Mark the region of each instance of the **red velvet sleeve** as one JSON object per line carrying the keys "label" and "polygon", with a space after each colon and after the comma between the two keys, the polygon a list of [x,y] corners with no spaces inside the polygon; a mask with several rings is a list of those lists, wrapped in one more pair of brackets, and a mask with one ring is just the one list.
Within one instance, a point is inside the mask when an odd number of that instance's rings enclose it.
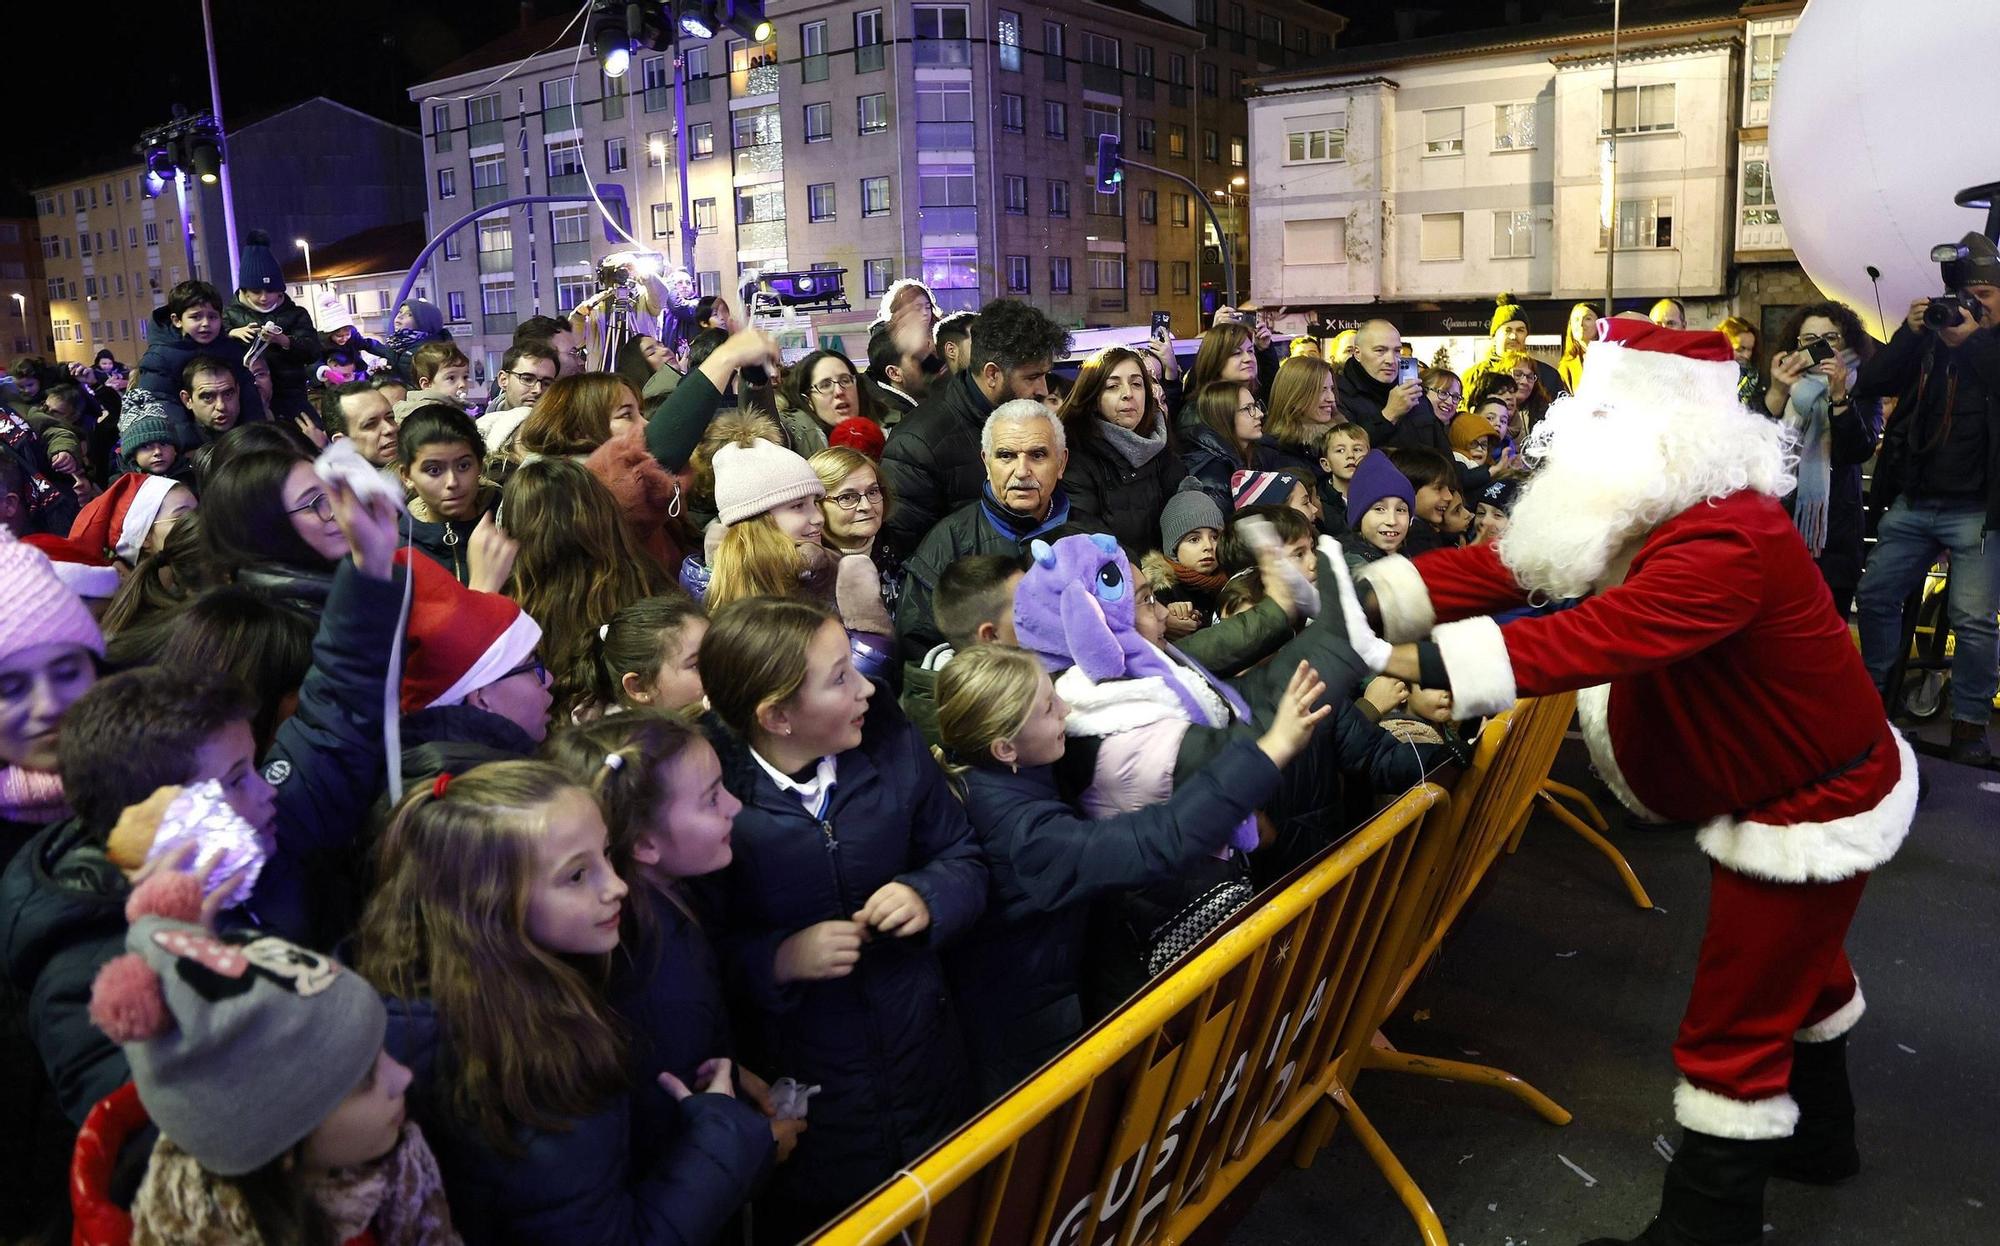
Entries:
{"label": "red velvet sleeve", "polygon": [[1518,608],[1528,603],[1527,595],[1501,560],[1494,544],[1435,550],[1418,556],[1412,563],[1422,577],[1439,623]]}

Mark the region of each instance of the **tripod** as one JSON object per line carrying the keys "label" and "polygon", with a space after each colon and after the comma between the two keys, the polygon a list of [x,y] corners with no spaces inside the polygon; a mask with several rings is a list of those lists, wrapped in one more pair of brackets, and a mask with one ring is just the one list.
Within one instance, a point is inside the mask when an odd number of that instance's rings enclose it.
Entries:
{"label": "tripod", "polygon": [[604,371],[615,371],[619,351],[636,336],[632,324],[636,296],[633,286],[628,282],[609,287],[606,292],[609,296],[600,303],[601,321],[596,344],[597,369]]}

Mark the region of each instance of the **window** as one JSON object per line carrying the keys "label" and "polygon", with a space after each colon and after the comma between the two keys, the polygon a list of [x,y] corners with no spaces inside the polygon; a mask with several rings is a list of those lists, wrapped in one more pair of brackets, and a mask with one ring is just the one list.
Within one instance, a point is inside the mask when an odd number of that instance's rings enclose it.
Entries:
{"label": "window", "polygon": [[1003,176],[1004,202],[1004,209],[1007,214],[1024,215],[1027,211],[1027,180],[1025,176],[1009,174]]}
{"label": "window", "polygon": [[874,217],[886,215],[890,212],[890,179],[886,176],[880,176],[861,179],[862,217]]}
{"label": "window", "polygon": [[1422,214],[1420,222],[1420,261],[1455,261],[1463,258],[1463,213],[1458,213]]}
{"label": "window", "polygon": [[1746,160],[1743,167],[1742,190],[1743,205],[1742,224],[1746,226],[1777,225],[1782,222],[1776,202],[1774,188],[1767,161],[1762,159]]}
{"label": "window", "polygon": [[[1673,247],[1672,231],[1674,202],[1671,196],[1665,197],[1619,200],[1615,216],[1618,249],[1664,249]],[[1599,248],[1603,249],[1608,241],[1606,231],[1600,228]]]}
{"label": "window", "polygon": [[1069,184],[1066,180],[1050,179],[1047,184],[1048,215],[1052,217],[1067,217],[1069,213]]}
{"label": "window", "polygon": [[571,208],[553,208],[550,213],[551,237],[554,244],[554,257],[557,264],[587,263],[590,257],[589,221],[592,209],[580,206]]}
{"label": "window", "polygon": [[737,214],[736,219],[738,224],[752,224],[782,222],[785,217],[784,192],[782,185],[768,185],[749,188],[739,188],[736,193]]}
{"label": "window", "polygon": [[1168,156],[1176,158],[1185,158],[1187,154],[1187,126],[1176,123],[1170,123],[1168,130]]}
{"label": "window", "polygon": [[887,97],[884,92],[860,96],[857,102],[859,133],[864,135],[885,131],[888,127]]}
{"label": "window", "polygon": [[1448,108],[1423,111],[1425,145],[1424,152],[1426,156],[1458,155],[1464,153],[1463,132],[1464,110],[1460,108]]}
{"label": "window", "polygon": [[972,94],[969,84],[919,81],[916,85],[916,143],[919,150],[969,150],[974,144],[974,126],[972,120]]}
{"label": "window", "polygon": [[511,274],[513,270],[511,218],[504,216],[499,219],[487,218],[476,224],[476,240],[478,269],[481,274]]}
{"label": "window", "polygon": [[1247,99],[1247,94],[1245,85],[1246,75],[1240,70],[1232,70],[1230,76],[1230,95],[1232,99],[1240,101]]}
{"label": "window", "polygon": [[715,296],[720,294],[720,272],[713,270],[702,270],[696,274],[697,290],[698,296]]}
{"label": "window", "polygon": [[1125,286],[1124,260],[1120,257],[1112,256],[1093,256],[1090,260],[1090,288],[1096,290],[1123,290]]}
{"label": "window", "polygon": [[1495,104],[1493,150],[1498,151],[1527,150],[1536,147],[1535,120],[1535,105],[1531,102]]}
{"label": "window", "polygon": [[1061,139],[1067,137],[1067,119],[1066,104],[1060,101],[1045,101],[1045,134],[1049,137]]}
{"label": "window", "polygon": [[452,291],[447,293],[447,312],[448,320],[452,323],[467,323],[466,302],[464,293],[460,291]]}
{"label": "window", "polygon": [[1117,110],[1086,106],[1084,110],[1084,127],[1083,136],[1089,145],[1088,150],[1094,153],[1097,139],[1102,134],[1118,135],[1122,133],[1121,118]]}
{"label": "window", "polygon": [[78,249],[80,254],[87,257],[92,255],[92,240],[89,231],[80,231],[78,237]]}
{"label": "window", "polygon": [[1534,256],[1535,214],[1529,209],[1493,212],[1493,258],[1524,258]]}
{"label": "window", "polygon": [[570,131],[579,128],[574,102],[574,78],[568,76],[540,83],[543,128],[545,134]]}
{"label": "window", "polygon": [[1216,97],[1219,93],[1219,74],[1218,67],[1213,61],[1204,61],[1199,65],[1200,85],[1201,94],[1206,97]]}
{"label": "window", "polygon": [[1146,189],[1138,191],[1138,212],[1141,223],[1154,225],[1157,221],[1157,191],[1150,189]]}
{"label": "window", "polygon": [[557,192],[585,189],[585,183],[582,140],[578,138],[557,143],[546,148],[546,160],[550,191]]}
{"label": "window", "polygon": [[1044,76],[1046,81],[1064,81],[1066,76],[1065,55],[1065,25],[1058,21],[1045,21],[1043,32],[1043,53]]}
{"label": "window", "polygon": [[1788,47],[1789,33],[1755,35],[1751,40],[1750,55],[1750,101],[1755,102],[1766,102],[1770,100],[1779,65]]}
{"label": "window", "polygon": [[689,124],[689,160],[713,158],[715,149],[713,123],[705,121]]}
{"label": "window", "polygon": [[[1676,129],[1676,86],[1672,82],[1618,88],[1616,107],[1616,133],[1621,134],[1664,132]],[[1613,111],[1612,92],[1608,89],[1601,92],[1600,119],[1600,135],[1613,132]]]}
{"label": "window", "polygon": [[1140,293],[1150,295],[1158,293],[1158,262],[1154,260],[1140,260],[1138,264],[1138,280]]}
{"label": "window", "polygon": [[1083,59],[1087,64],[1116,69],[1121,66],[1121,47],[1119,39],[1086,31],[1083,38]]}
{"label": "window", "polygon": [[835,192],[835,183],[828,182],[808,185],[808,215],[811,222],[829,221],[836,219]]}
{"label": "window", "polygon": [[558,314],[567,314],[594,292],[596,284],[594,275],[558,275],[555,279],[555,289]]}
{"label": "window", "polygon": [[436,179],[437,189],[437,197],[441,200],[445,200],[455,198],[457,194],[456,179],[456,170],[452,168],[443,168],[438,170]]}
{"label": "window", "polygon": [[474,157],[471,165],[474,206],[485,207],[506,197],[506,180],[505,157],[500,155]]}
{"label": "window", "polygon": [[1025,104],[1024,97],[1018,94],[1002,93],[1001,99],[1002,129],[1008,133],[1023,133],[1025,128]]}
{"label": "window", "polygon": [[[481,288],[481,298],[482,314],[490,316],[512,314],[514,309],[514,283],[510,280],[483,284]],[[354,314],[354,296],[349,295],[350,314]]]}
{"label": "window", "polygon": [[607,172],[625,171],[629,165],[627,140],[621,136],[605,140],[605,168]]}
{"label": "window", "polygon": [[804,113],[804,138],[807,143],[827,141],[831,140],[832,112],[832,103],[805,104]]}
{"label": "window", "polygon": [[1000,69],[1011,72],[1019,72],[1021,68],[1021,18],[1018,12],[997,11],[995,41]]}
{"label": "window", "polygon": [[453,151],[453,139],[450,123],[449,105],[440,103],[433,106],[431,110],[431,127],[433,139],[433,151],[441,153]]}
{"label": "window", "polygon": [[1282,26],[1280,20],[1274,16],[1267,14],[1260,14],[1258,20],[1258,39],[1263,42],[1276,45],[1282,43]]}
{"label": "window", "polygon": [[1230,163],[1233,167],[1242,168],[1246,166],[1247,156],[1246,140],[1240,137],[1232,137],[1229,142]]}
{"label": "window", "polygon": [[1188,84],[1187,71],[1187,59],[1185,55],[1180,53],[1172,53],[1169,59],[1169,82],[1175,86],[1184,87]]}
{"label": "window", "polygon": [[1007,290],[1008,294],[1026,294],[1031,292],[1030,265],[1029,257],[1024,255],[1009,255],[1006,260]]}
{"label": "window", "polygon": [[801,65],[802,81],[808,83],[824,81],[829,77],[828,50],[828,28],[825,20],[803,23],[800,28],[800,52],[803,59]]}
{"label": "window", "polygon": [[780,109],[778,105],[766,105],[757,108],[735,113],[732,117],[732,148],[737,149],[780,144],[782,140]]}
{"label": "window", "polygon": [[1202,155],[1204,160],[1214,163],[1219,163],[1221,155],[1220,146],[1220,137],[1217,131],[1205,128],[1202,132]]}
{"label": "window", "polygon": [[1151,81],[1155,76],[1155,49],[1148,45],[1135,45],[1134,66],[1134,77],[1149,89]]}
{"label": "window", "polygon": [[1172,261],[1171,268],[1172,293],[1185,294],[1190,293],[1191,285],[1191,264],[1187,261]]}
{"label": "window", "polygon": [[446,237],[443,248],[445,260],[457,260],[462,258],[462,230],[451,234]]}
{"label": "window", "polygon": [[1171,193],[1170,198],[1171,222],[1175,227],[1187,228],[1191,221],[1191,200],[1188,195],[1180,193]]}
{"label": "window", "polygon": [[1155,151],[1156,141],[1156,124],[1154,119],[1149,117],[1135,118],[1135,146],[1140,153],[1151,153]]}
{"label": "window", "polygon": [[625,78],[613,79],[605,77],[600,72],[599,79],[599,99],[601,106],[601,119],[605,121],[620,119],[625,115],[625,96],[626,82]]}
{"label": "window", "polygon": [[693,200],[692,207],[697,232],[711,234],[717,232],[717,201],[713,198]]}
{"label": "window", "polygon": [[651,204],[650,213],[651,236],[655,238],[663,238],[672,236],[672,206],[665,203]]}
{"label": "window", "polygon": [[480,96],[466,102],[469,146],[475,149],[499,144],[502,140],[500,114],[500,96],[496,93]]}
{"label": "window", "polygon": [[1071,260],[1067,257],[1051,257],[1049,262],[1050,268],[1050,294],[1066,294],[1071,292]]}
{"label": "window", "polygon": [[919,180],[919,206],[922,210],[922,232],[931,234],[948,233],[968,233],[976,229],[976,199],[975,180],[969,166],[928,165],[923,167]]}
{"label": "window", "polygon": [[969,26],[968,9],[965,5],[942,5],[920,4],[913,6],[914,64],[921,66],[966,66],[970,64]]}
{"label": "window", "polygon": [[686,48],[684,56],[685,62],[683,72],[686,82],[687,102],[691,104],[705,103],[710,99],[709,66],[710,47],[704,44]]}
{"label": "window", "polygon": [[644,111],[650,113],[665,111],[672,107],[672,81],[667,60],[665,56],[649,56],[642,59],[640,79]]}
{"label": "window", "polygon": [[893,281],[893,271],[892,260],[885,258],[864,260],[864,280],[866,296],[872,298],[878,298],[887,292],[888,288]]}
{"label": "window", "polygon": [[159,242],[159,224],[149,222],[144,225],[144,236],[147,246],[157,246]]}
{"label": "window", "polygon": [[880,71],[884,66],[883,38],[882,34],[883,14],[881,9],[872,9],[854,14],[855,69],[857,73]]}

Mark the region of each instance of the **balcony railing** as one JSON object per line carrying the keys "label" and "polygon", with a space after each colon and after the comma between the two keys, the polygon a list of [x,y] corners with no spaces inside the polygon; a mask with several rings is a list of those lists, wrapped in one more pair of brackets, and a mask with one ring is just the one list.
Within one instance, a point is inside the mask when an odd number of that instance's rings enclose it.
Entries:
{"label": "balcony railing", "polygon": [[970,65],[970,42],[964,39],[919,38],[913,41],[914,63],[919,66],[965,67]]}
{"label": "balcony railing", "polygon": [[[777,65],[762,65],[754,68],[732,72],[729,77],[731,99],[743,99],[779,93],[781,72]],[[690,83],[690,102],[693,102],[692,83]]]}
{"label": "balcony railing", "polygon": [[1042,58],[1044,67],[1044,77],[1046,81],[1061,82],[1066,80],[1066,62],[1060,54],[1052,53],[1044,53]]}
{"label": "balcony railing", "polygon": [[733,170],[737,177],[783,171],[782,145],[778,143],[764,143],[737,149],[733,154]]}
{"label": "balcony railing", "polygon": [[571,103],[558,106],[545,110],[543,117],[543,127],[545,134],[580,129],[575,105]]}
{"label": "balcony railing", "polygon": [[588,176],[580,171],[573,173],[552,174],[547,178],[549,194],[582,194],[588,191]]}
{"label": "balcony railing", "polygon": [[482,274],[493,274],[510,273],[514,270],[513,259],[513,248],[509,247],[490,250],[482,250],[477,253],[477,271]]}
{"label": "balcony railing", "polygon": [[502,123],[497,120],[470,123],[468,140],[470,147],[475,148],[502,144],[503,140]]}
{"label": "balcony railing", "polygon": [[854,52],[856,74],[878,71],[884,67],[884,53],[883,44],[859,45]]}
{"label": "balcony railing", "polygon": [[919,208],[920,233],[925,235],[974,234],[978,231],[977,210],[976,206],[926,206]]}
{"label": "balcony railing", "polygon": [[491,186],[475,186],[472,193],[474,207],[485,207],[498,202],[508,197],[508,189],[506,183],[502,182]]}
{"label": "balcony railing", "polygon": [[482,314],[482,328],[485,335],[511,335],[516,327],[518,320],[517,312],[508,311]]}
{"label": "balcony railing", "polygon": [[917,147],[921,150],[970,150],[975,144],[975,124],[968,122],[924,122],[917,125]]}
{"label": "balcony railing", "polygon": [[1085,64],[1082,71],[1083,85],[1085,89],[1105,94],[1123,96],[1123,75],[1118,67],[1095,64]]}
{"label": "balcony railing", "polygon": [[592,251],[591,244],[587,239],[582,241],[568,242],[558,242],[553,245],[554,262],[558,265],[584,264],[590,262]]}
{"label": "balcony railing", "polygon": [[[673,105],[673,91],[671,85],[661,85],[644,88],[642,106],[645,113],[656,113],[670,110]],[[690,89],[690,98],[692,101],[692,93]]]}

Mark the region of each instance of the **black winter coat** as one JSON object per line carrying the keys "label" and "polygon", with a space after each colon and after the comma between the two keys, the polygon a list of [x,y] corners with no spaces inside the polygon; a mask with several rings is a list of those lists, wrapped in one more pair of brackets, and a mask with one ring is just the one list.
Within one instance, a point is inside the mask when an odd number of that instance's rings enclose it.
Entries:
{"label": "black winter coat", "polygon": [[[932,604],[935,587],[945,568],[962,557],[986,554],[1021,555],[1025,543],[1022,537],[999,530],[978,502],[960,507],[932,528],[903,564],[903,582],[894,617],[899,642],[905,661],[919,661],[945,639],[936,626]],[[1097,530],[1093,524],[1078,524],[1070,514],[1066,490],[1058,488],[1049,526],[1032,530],[1029,539],[1042,539],[1052,544],[1063,536]]]}
{"label": "black winter coat", "polygon": [[1204,489],[1220,508],[1225,517],[1233,513],[1231,478],[1237,471],[1264,467],[1258,447],[1252,446],[1248,463],[1215,432],[1204,424],[1184,422],[1180,431],[1181,455],[1187,474],[1199,479]]}
{"label": "black winter coat", "polygon": [[[469,520],[419,519],[413,506],[409,523],[410,538],[414,546],[451,572],[461,585],[469,582],[469,543],[471,535],[486,516],[495,513],[500,506],[501,488],[483,483],[477,491],[478,514]],[[424,513],[431,513],[426,507]]]}
{"label": "black winter coat", "polygon": [[2000,332],[1990,328],[1977,329],[1954,351],[1947,351],[1934,333],[1913,331],[1905,325],[1897,329],[1890,341],[1863,363],[1852,396],[1855,407],[1886,397],[1898,398],[1896,410],[1881,432],[1880,452],[1871,485],[1870,507],[1885,511],[1917,476],[1910,436],[1921,410],[1928,402],[1942,402],[1951,369],[1967,369],[1974,373],[1987,394],[1986,518],[1984,531],[2000,530]]}
{"label": "black winter coat", "polygon": [[212,439],[179,400],[185,368],[198,355],[207,355],[227,363],[239,389],[239,425],[265,419],[266,412],[253,378],[242,363],[244,345],[223,333],[204,346],[171,326],[165,306],[154,310],[146,328],[147,347],[132,382],[135,387],[160,395],[166,402],[178,445],[183,453],[200,447]]}
{"label": "black winter coat", "polygon": [[986,418],[994,408],[968,372],[938,380],[923,402],[898,424],[887,439],[879,466],[895,501],[881,535],[900,551],[914,551],[934,526],[958,508],[979,498],[987,477],[980,456],[980,435]]}
{"label": "black winter coat", "polygon": [[438,1089],[453,1060],[444,1026],[428,1000],[391,1000],[385,1047],[413,1071],[412,1108],[438,1161],[451,1206],[454,1226],[469,1246],[561,1242],[578,1246],[699,1246],[716,1240],[768,1163],[774,1144],[767,1119],[752,1106],[721,1094],[694,1094],[678,1106],[679,1131],[670,1136],[635,1128],[635,1094],[623,1095],[594,1115],[570,1121],[564,1131],[517,1131],[518,1154],[502,1153],[471,1125],[454,1118]]}
{"label": "black winter coat", "polygon": [[1069,461],[1061,482],[1071,499],[1072,518],[1115,536],[1135,565],[1146,552],[1159,548],[1161,537],[1159,525],[1160,513],[1187,474],[1179,455],[1165,446],[1139,467],[1132,467],[1102,435],[1079,437],[1069,448]]}
{"label": "black winter coat", "polygon": [[[709,719],[729,790],[745,805],[733,823],[734,861],[713,881],[718,907],[717,947],[732,994],[746,1061],[770,1081],[786,1075],[824,1089],[810,1101],[809,1123],[791,1159],[774,1174],[771,1191],[806,1228],[837,1211],[920,1154],[964,1119],[969,1102],[963,1041],[949,1001],[939,950],[971,928],[986,904],[987,872],[964,814],[919,732],[903,717],[890,693],[879,685],[866,715],[862,744],[837,757],[837,781],[824,816],[815,820],[795,795],[778,789],[744,743]],[[774,958],[786,938],[821,921],[851,919],[880,887],[895,880],[921,895],[931,915],[928,930],[910,938],[878,937],[864,943],[859,964],[844,978],[781,984],[775,979]]]}
{"label": "black winter coat", "polygon": [[948,959],[982,1103],[997,1098],[1069,1044],[1086,1025],[1080,988],[1091,900],[1165,881],[1227,843],[1233,829],[1271,798],[1280,772],[1246,735],[1231,740],[1163,804],[1100,820],[1089,819],[1060,797],[1052,769],[1041,765],[1016,774],[978,766],[964,774],[967,810],[991,875],[987,911],[977,927]]}
{"label": "black winter coat", "polygon": [[1428,396],[1420,394],[1417,404],[1392,423],[1383,414],[1388,395],[1394,386],[1380,381],[1364,370],[1355,359],[1350,359],[1337,373],[1336,390],[1339,410],[1368,433],[1372,449],[1386,449],[1394,447],[1429,447],[1449,456],[1452,452],[1447,425],[1438,419]]}
{"label": "black winter coat", "polygon": [[[314,661],[300,690],[298,710],[279,727],[262,772],[276,790],[275,846],[246,909],[233,914],[296,941],[324,949],[332,943],[319,932],[315,878],[344,853],[382,781],[382,690],[401,597],[400,579],[377,582],[343,563],[314,644]],[[50,827],[17,853],[0,882],[0,960],[11,983],[27,1000],[30,1028],[67,1115],[78,1124],[97,1101],[130,1078],[124,1055],[87,1017],[90,989],[98,968],[126,950],[123,907],[131,886],[104,855],[102,843],[74,819]]]}
{"label": "black winter coat", "polygon": [[274,412],[290,416],[311,410],[306,396],[310,370],[318,364],[323,350],[319,335],[308,312],[287,295],[270,313],[260,313],[236,299],[223,312],[225,334],[245,326],[274,322],[292,343],[288,348],[272,343],[261,354],[269,365],[272,379]]}

